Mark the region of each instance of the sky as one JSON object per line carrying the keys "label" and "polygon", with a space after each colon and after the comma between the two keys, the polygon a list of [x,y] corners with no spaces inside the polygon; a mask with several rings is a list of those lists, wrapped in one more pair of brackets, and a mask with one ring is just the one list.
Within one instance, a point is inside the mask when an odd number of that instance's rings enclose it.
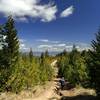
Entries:
{"label": "sky", "polygon": [[23,51],[28,51],[31,47],[33,50],[34,51],[43,51],[47,50],[52,51],[61,51],[65,49],[67,50],[71,50],[74,44],[76,45],[77,49],[81,50],[91,48],[91,46],[90,45],[92,40],[95,39],[95,34],[98,30],[100,25],[100,0],[0,0],[0,24],[2,24],[6,22],[7,20],[7,16],[12,15],[15,21],[15,26],[18,31],[18,35],[20,42],[20,49]]}

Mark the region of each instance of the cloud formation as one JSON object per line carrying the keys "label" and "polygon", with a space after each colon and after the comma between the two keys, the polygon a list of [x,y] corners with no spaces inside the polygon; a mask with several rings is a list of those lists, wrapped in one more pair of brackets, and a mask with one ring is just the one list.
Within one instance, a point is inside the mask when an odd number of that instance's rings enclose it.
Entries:
{"label": "cloud formation", "polygon": [[49,40],[47,39],[39,39],[35,41],[39,42],[49,42]]}
{"label": "cloud formation", "polygon": [[[19,21],[28,22],[28,17],[32,18],[33,19],[40,19],[40,21],[45,22],[49,22],[56,19],[57,18],[56,14],[58,11],[57,5],[55,5],[52,3],[45,4],[41,4],[41,1],[43,0],[0,0],[0,13],[1,13],[5,16],[7,16],[12,15],[15,20]],[[74,10],[74,8],[75,7],[71,6],[65,9],[65,10],[61,12],[60,17],[67,17],[72,14],[73,14]]]}
{"label": "cloud formation", "polygon": [[48,44],[41,44],[37,46],[38,51],[45,51],[46,50],[50,51],[54,52],[52,51],[56,52],[60,52],[64,50],[65,48],[67,51],[71,51],[73,47],[73,44],[75,44],[78,51],[86,50],[91,49],[91,46],[89,44],[85,43],[73,43],[69,42],[71,43],[67,42],[65,43],[50,44],[46,43]]}
{"label": "cloud formation", "polygon": [[65,47],[67,45],[63,43],[64,44],[59,44],[56,46],[61,47]]}
{"label": "cloud formation", "polygon": [[61,13],[60,17],[67,17],[72,14],[73,14],[74,10],[74,8],[75,7],[71,6],[67,8]]}
{"label": "cloud formation", "polygon": [[50,52],[63,52],[61,51],[65,50],[70,52],[72,50],[73,46],[74,44],[79,52],[80,51],[92,49],[90,44],[81,42],[74,42],[76,43],[71,42],[59,41],[54,40],[52,41],[53,40],[44,39],[40,39],[34,40],[34,43],[37,45],[33,45],[29,44],[27,40],[23,39],[19,39],[20,43],[20,50],[24,52],[26,52],[30,50],[30,46],[32,48],[34,52],[43,52],[47,50]]}
{"label": "cloud formation", "polygon": [[60,41],[53,41],[46,39],[39,39],[35,41],[39,42],[50,43],[60,43]]}
{"label": "cloud formation", "polygon": [[23,21],[27,20],[26,16],[28,16],[32,18],[39,18],[41,21],[48,22],[53,20],[57,18],[56,17],[57,7],[56,6],[51,4],[52,3],[41,5],[40,2],[42,0],[0,0],[0,12],[4,14],[6,16],[11,15],[16,19],[22,20]]}
{"label": "cloud formation", "polygon": [[52,48],[52,45],[39,45],[38,47],[39,49],[43,48],[47,49]]}

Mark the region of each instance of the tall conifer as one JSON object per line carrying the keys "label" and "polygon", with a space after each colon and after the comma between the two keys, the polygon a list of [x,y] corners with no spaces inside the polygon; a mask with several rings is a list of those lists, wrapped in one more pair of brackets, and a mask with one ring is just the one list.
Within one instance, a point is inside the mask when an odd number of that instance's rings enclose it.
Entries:
{"label": "tall conifer", "polygon": [[93,40],[92,43],[93,50],[91,51],[90,52],[91,63],[90,64],[90,71],[91,81],[96,89],[98,94],[100,95],[100,29],[96,35],[96,40]]}
{"label": "tall conifer", "polygon": [[17,35],[17,30],[15,28],[15,24],[13,18],[10,16],[9,16],[7,21],[4,26],[4,27],[3,31],[4,29],[4,34],[3,34],[5,38],[4,37],[3,51],[3,52],[5,56],[4,60],[6,65],[5,66],[7,67],[14,66],[17,61],[18,61],[19,49],[19,43]]}

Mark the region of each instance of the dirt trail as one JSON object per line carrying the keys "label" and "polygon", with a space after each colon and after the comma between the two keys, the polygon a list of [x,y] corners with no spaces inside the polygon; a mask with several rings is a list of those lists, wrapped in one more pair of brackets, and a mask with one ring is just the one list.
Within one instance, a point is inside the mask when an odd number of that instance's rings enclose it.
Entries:
{"label": "dirt trail", "polygon": [[57,93],[57,88],[59,88],[57,84],[57,80],[56,82],[55,80],[50,83],[52,84],[48,84],[51,86],[48,86],[48,89],[45,89],[43,93],[42,91],[42,94],[41,94],[37,97],[32,100],[56,100],[60,99],[60,97]]}

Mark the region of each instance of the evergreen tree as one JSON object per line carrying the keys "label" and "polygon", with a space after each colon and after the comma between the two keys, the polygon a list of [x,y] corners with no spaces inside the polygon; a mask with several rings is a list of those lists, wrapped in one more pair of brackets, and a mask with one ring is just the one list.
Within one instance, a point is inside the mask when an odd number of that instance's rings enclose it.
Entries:
{"label": "evergreen tree", "polygon": [[17,35],[17,29],[16,31],[14,21],[11,16],[9,16],[8,19],[9,20],[5,23],[4,28],[4,34],[3,34],[5,38],[4,41],[3,48],[3,52],[5,57],[4,60],[6,63],[5,62],[6,66],[5,64],[6,67],[14,66],[17,61],[18,61],[19,49],[19,41]]}
{"label": "evergreen tree", "polygon": [[78,56],[79,56],[79,52],[77,50],[75,45],[74,44],[71,52],[70,53],[70,57],[69,55],[70,59],[70,62],[68,62],[74,66],[75,65],[75,61]]}
{"label": "evergreen tree", "polygon": [[3,48],[4,54],[6,58],[5,59],[7,65],[9,68],[12,64],[12,66],[16,64],[15,63],[18,61],[19,49],[19,43],[17,35],[17,29],[16,31],[14,21],[11,16],[10,17],[9,15],[8,20],[5,25],[4,28],[4,35],[6,38],[5,37],[5,42],[3,46]]}
{"label": "evergreen tree", "polygon": [[40,59],[40,79],[43,84],[45,82],[52,79],[54,72],[51,66],[50,67],[50,63],[48,61],[48,56],[45,56],[45,53],[42,53]]}
{"label": "evergreen tree", "polygon": [[11,75],[12,71],[16,69],[15,67],[18,61],[19,51],[19,43],[17,35],[17,32],[14,25],[14,21],[11,16],[9,16],[7,22],[4,24],[1,32],[3,36],[2,43],[2,61],[1,61],[3,66],[1,70],[2,70],[1,73],[1,78],[0,76],[1,84],[0,88],[3,88],[8,90],[7,82],[9,79]]}
{"label": "evergreen tree", "polygon": [[47,49],[44,54],[46,56],[44,57],[49,57],[49,53]]}
{"label": "evergreen tree", "polygon": [[97,94],[99,94],[100,96],[100,29],[96,35],[96,40],[93,40],[92,42],[92,46],[93,50],[90,51],[90,73],[91,79],[91,83],[93,83],[93,85],[96,89],[97,90]]}
{"label": "evergreen tree", "polygon": [[62,53],[60,60],[58,61],[59,73],[60,76],[64,76],[65,78],[66,79],[74,85],[81,84],[79,85],[84,85],[84,82],[86,82],[88,78],[87,75],[87,68],[85,67],[87,67],[84,59],[81,55],[79,51],[78,52],[75,45],[74,45],[72,50],[69,54],[65,53]]}
{"label": "evergreen tree", "polygon": [[0,49],[1,49],[3,36],[2,33],[2,26],[0,24]]}
{"label": "evergreen tree", "polygon": [[40,64],[42,64],[43,65],[45,57],[45,55],[42,51],[40,59]]}
{"label": "evergreen tree", "polygon": [[8,59],[8,64],[11,65],[16,65],[14,64],[18,61],[19,49],[19,41],[17,35],[17,29],[16,31],[14,21],[11,16],[10,17],[9,15],[8,20],[4,27],[5,31],[6,39],[5,40],[5,44],[3,48],[4,49],[4,53],[7,53],[8,56],[7,61]]}
{"label": "evergreen tree", "polygon": [[32,62],[33,58],[33,52],[31,47],[30,49],[29,56],[30,62]]}
{"label": "evergreen tree", "polygon": [[0,27],[0,70],[2,66],[2,59],[3,53],[2,55],[3,50],[2,50],[3,38],[3,29],[1,28],[3,28],[1,24]]}

